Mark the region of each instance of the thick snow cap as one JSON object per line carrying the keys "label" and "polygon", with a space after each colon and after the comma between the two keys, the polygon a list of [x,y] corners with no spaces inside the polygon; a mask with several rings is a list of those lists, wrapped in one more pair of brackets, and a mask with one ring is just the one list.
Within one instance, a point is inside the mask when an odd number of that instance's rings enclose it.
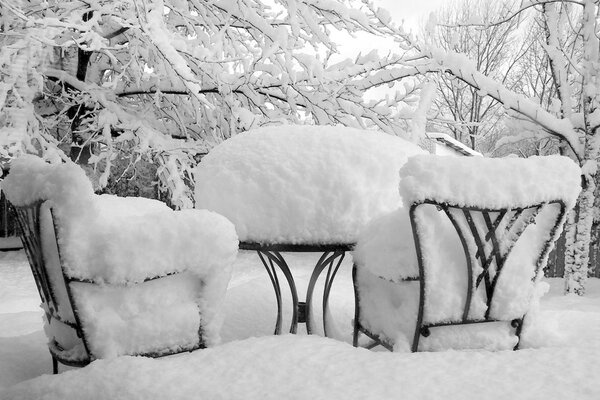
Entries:
{"label": "thick snow cap", "polygon": [[34,156],[24,156],[12,162],[10,175],[1,183],[9,201],[18,206],[28,205],[38,201],[49,201],[57,221],[66,271],[74,277],[110,283],[136,282],[168,273],[188,270],[202,276],[209,275],[223,268],[227,270],[237,254],[237,239],[233,225],[222,216],[205,210],[173,211],[164,204],[156,200],[106,195],[98,196],[93,193],[92,185],[81,168],[72,163],[51,165]]}
{"label": "thick snow cap", "polygon": [[398,170],[410,156],[426,152],[408,141],[384,133],[343,127],[284,125],[265,127],[240,134],[218,145],[204,158],[195,171],[197,207],[212,210],[225,216],[233,222],[241,241],[268,243],[310,244],[355,243],[359,229],[372,218],[397,208],[402,203],[398,191]]}
{"label": "thick snow cap", "polygon": [[37,201],[51,200],[59,204],[68,203],[72,205],[90,201],[94,193],[92,185],[82,169],[70,164],[49,164],[40,158],[32,155],[24,155],[12,161],[10,173],[2,182],[2,189],[11,203],[16,206],[24,206],[31,205]]}
{"label": "thick snow cap", "polygon": [[400,193],[406,205],[428,199],[451,203],[461,206],[475,206],[491,208],[522,207],[541,202],[556,200],[563,200],[569,208],[573,207],[580,191],[581,170],[571,159],[561,156],[538,156],[527,158],[490,158],[423,155],[411,158],[400,171]]}

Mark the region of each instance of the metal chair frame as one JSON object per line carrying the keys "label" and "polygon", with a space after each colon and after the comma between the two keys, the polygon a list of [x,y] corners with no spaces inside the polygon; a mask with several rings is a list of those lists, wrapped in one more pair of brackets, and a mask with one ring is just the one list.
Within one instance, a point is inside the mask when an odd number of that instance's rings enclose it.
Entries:
{"label": "metal chair frame", "polygon": [[[83,367],[97,358],[90,350],[89,341],[82,326],[77,305],[71,289],[71,283],[82,283],[98,285],[98,283],[92,280],[75,278],[68,275],[65,270],[59,240],[59,231],[51,208],[50,213],[52,220],[62,277],[64,282],[68,298],[75,322],[66,321],[58,313],[58,303],[48,274],[46,262],[42,249],[42,237],[40,228],[40,210],[44,201],[38,201],[30,205],[15,207],[17,219],[21,228],[21,235],[24,247],[41,300],[46,307],[45,315],[48,325],[54,319],[72,328],[82,341],[86,353],[84,358],[69,358],[62,353],[64,349],[55,341],[48,344],[53,366],[53,374],[58,374],[58,363],[68,366],[77,367]],[[203,330],[200,324],[198,332],[198,341],[193,347],[170,351],[137,353],[128,355],[150,357],[154,358],[197,350],[206,347],[203,338]],[[142,283],[174,275],[178,273],[171,273],[145,279]],[[128,285],[113,285],[117,286],[130,286]]]}
{"label": "metal chair frame", "polygon": [[[559,206],[559,212],[541,252],[537,257],[534,278],[538,275],[550,251],[558,229],[564,223],[566,211],[564,202],[557,200],[525,207],[504,208],[494,209],[475,207],[466,207],[430,200],[412,204],[409,212],[419,269],[419,276],[402,279],[403,282],[414,281],[420,283],[418,314],[411,349],[412,353],[418,351],[420,336],[427,337],[432,333],[429,328],[495,322],[502,322],[489,316],[494,297],[495,288],[506,261],[512,250],[524,231],[531,223],[535,223],[535,218],[544,207],[555,204]],[[426,287],[427,283],[420,237],[415,216],[416,209],[424,205],[432,205],[447,216],[460,239],[466,259],[465,265],[468,283],[465,303],[461,320],[433,323],[423,323],[426,298]],[[366,347],[370,348],[381,345],[391,351],[394,345],[370,332],[360,324],[360,299],[356,277],[356,265],[353,265],[353,276],[355,299],[355,312],[353,344],[357,348],[359,333],[363,333],[374,341]],[[471,302],[474,293],[480,286],[483,281],[486,298],[486,311],[483,319],[475,319],[469,318]],[[510,321],[518,341],[512,350],[518,350],[525,315]],[[512,233],[512,239],[504,250],[500,248],[497,230],[505,221],[504,234]],[[474,220],[476,213],[485,221],[484,232],[480,232]],[[474,279],[474,272],[473,259],[483,271]],[[470,248],[467,237],[472,238],[475,243],[475,248]],[[466,223],[467,229],[460,223]],[[464,221],[458,221],[461,216]]]}

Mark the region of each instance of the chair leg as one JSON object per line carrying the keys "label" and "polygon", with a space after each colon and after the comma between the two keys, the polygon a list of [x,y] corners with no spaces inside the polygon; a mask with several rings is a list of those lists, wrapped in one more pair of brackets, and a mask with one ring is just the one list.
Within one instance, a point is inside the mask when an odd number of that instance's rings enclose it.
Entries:
{"label": "chair leg", "polygon": [[359,326],[359,298],[357,285],[356,280],[356,264],[353,264],[352,273],[352,277],[354,292],[355,308],[353,328],[353,346],[358,348]]}
{"label": "chair leg", "polygon": [[516,329],[515,330],[515,334],[517,338],[517,343],[513,348],[513,350],[518,350],[520,345],[521,338],[521,334],[525,317],[523,317],[519,319],[515,319],[511,321],[511,326]]}
{"label": "chair leg", "polygon": [[52,358],[53,373],[54,375],[58,374],[58,362],[55,356],[51,354]]}

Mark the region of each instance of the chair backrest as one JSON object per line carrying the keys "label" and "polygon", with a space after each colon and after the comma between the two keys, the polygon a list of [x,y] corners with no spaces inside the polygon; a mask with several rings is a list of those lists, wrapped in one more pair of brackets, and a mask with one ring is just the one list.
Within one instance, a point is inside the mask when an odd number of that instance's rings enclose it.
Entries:
{"label": "chair backrest", "polygon": [[38,202],[32,205],[24,207],[15,207],[18,222],[21,228],[22,236],[22,241],[24,245],[24,249],[28,258],[29,262],[39,294],[43,304],[46,305],[51,315],[56,308],[56,304],[52,290],[45,268],[42,250],[39,215],[41,202]]}
{"label": "chair backrest", "polygon": [[[38,201],[30,205],[15,207],[18,222],[21,229],[21,238],[42,303],[48,324],[51,326],[57,322],[69,328],[73,331],[64,335],[62,341],[57,337],[53,337],[51,345],[59,349],[73,346],[73,343],[64,343],[80,339],[86,354],[83,358],[79,358],[82,363],[88,362],[90,358],[89,348],[72,303],[68,284],[62,268],[57,238],[57,230],[51,208],[45,206],[44,201]],[[60,360],[64,363],[68,363],[68,360]],[[73,365],[79,365],[79,362],[74,362]]]}
{"label": "chair backrest", "polygon": [[[566,206],[561,200],[532,204],[527,207],[503,208],[493,209],[464,206],[429,200],[413,203],[410,209],[410,217],[416,249],[421,283],[419,308],[412,349],[417,352],[420,336],[427,337],[431,334],[430,328],[498,321],[508,321],[514,326],[518,346],[524,317],[528,309],[533,287],[533,282],[546,262],[558,229],[564,221]],[[465,292],[458,294],[440,293],[446,290]],[[460,251],[456,249],[462,247],[462,253],[459,257]]]}

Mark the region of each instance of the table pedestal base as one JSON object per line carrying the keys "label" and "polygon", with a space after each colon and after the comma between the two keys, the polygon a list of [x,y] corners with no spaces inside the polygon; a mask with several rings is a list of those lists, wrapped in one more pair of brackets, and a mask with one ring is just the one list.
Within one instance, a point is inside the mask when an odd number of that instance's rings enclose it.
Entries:
{"label": "table pedestal base", "polygon": [[[345,252],[350,250],[350,245],[313,246],[301,245],[263,245],[251,243],[241,243],[239,249],[248,250],[255,250],[267,272],[274,288],[277,305],[277,318],[274,333],[281,334],[283,317],[282,312],[282,292],[278,270],[282,273],[286,280],[290,289],[292,300],[292,315],[289,333],[296,333],[298,323],[306,323],[307,333],[311,334],[315,332],[313,313],[313,293],[317,282],[323,271],[327,269],[324,285],[322,302],[323,314],[323,329],[326,337],[332,325],[328,317],[329,311],[329,298],[334,279],[345,256]],[[315,265],[310,279],[306,294],[306,302],[298,301],[298,293],[294,278],[286,261],[281,253],[286,251],[293,252],[322,252],[321,256]]]}

